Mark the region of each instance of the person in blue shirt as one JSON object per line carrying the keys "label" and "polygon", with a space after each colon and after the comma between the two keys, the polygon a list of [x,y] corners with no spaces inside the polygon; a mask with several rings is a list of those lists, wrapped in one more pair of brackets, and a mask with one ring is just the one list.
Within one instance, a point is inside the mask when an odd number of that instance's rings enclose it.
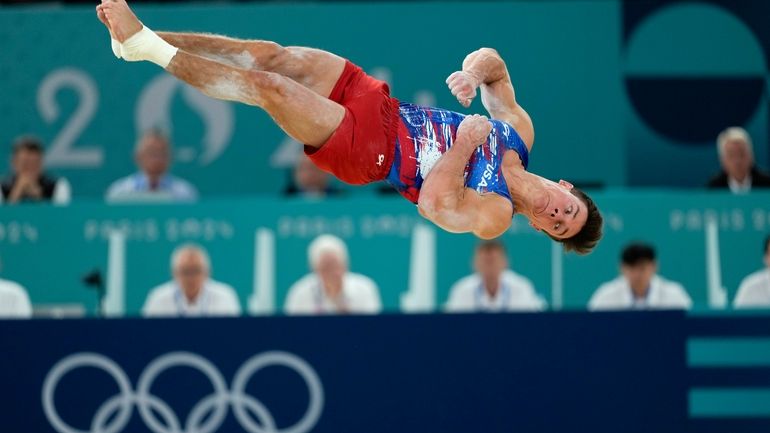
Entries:
{"label": "person in blue shirt", "polygon": [[169,173],[170,166],[172,161],[171,148],[167,137],[158,130],[150,130],[143,134],[137,144],[135,151],[135,161],[140,171],[115,181],[109,188],[106,194],[107,201],[114,202],[160,201],[181,202],[191,202],[197,200],[198,192],[192,184]]}

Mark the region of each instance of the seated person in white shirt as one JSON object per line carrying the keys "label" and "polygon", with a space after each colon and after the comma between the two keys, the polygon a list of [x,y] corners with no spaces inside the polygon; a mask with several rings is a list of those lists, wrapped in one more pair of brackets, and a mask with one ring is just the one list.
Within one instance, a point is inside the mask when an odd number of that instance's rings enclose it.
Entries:
{"label": "seated person in white shirt", "polygon": [[349,272],[349,258],[346,245],[341,239],[331,235],[321,235],[312,242],[308,249],[309,262],[312,272],[302,278],[292,285],[288,292],[284,308],[285,313],[289,315],[352,314],[375,314],[380,312],[382,308],[378,287],[371,279],[363,275]]}
{"label": "seated person in white shirt", "polygon": [[143,316],[148,317],[216,316],[237,316],[241,314],[241,307],[235,290],[229,285],[210,279],[211,270],[210,261],[207,253],[202,247],[192,244],[186,244],[177,248],[172,254],[171,265],[173,280],[155,288],[150,292],[144,305],[142,312]]}
{"label": "seated person in white shirt", "polygon": [[641,243],[632,243],[625,247],[621,255],[621,275],[617,278],[601,285],[594,294],[589,302],[588,310],[658,309],[689,309],[692,304],[691,299],[681,284],[667,280],[657,275],[658,268],[654,247]]}
{"label": "seated person in white shirt", "polygon": [[738,289],[734,303],[734,308],[763,308],[770,309],[770,235],[764,240],[764,261],[765,267],[762,269],[749,275],[743,279]]}
{"label": "seated person in white shirt", "polygon": [[106,194],[106,201],[111,202],[190,202],[197,200],[198,194],[196,188],[186,181],[168,173],[172,160],[172,151],[167,137],[157,130],[151,130],[143,134],[135,147],[135,159],[139,172],[116,181],[110,186]]}
{"label": "seated person in white shirt", "polygon": [[509,264],[505,247],[500,241],[481,241],[475,249],[473,261],[474,274],[465,277],[456,282],[450,290],[449,299],[445,306],[445,312],[493,312],[516,311],[542,311],[545,307],[545,303],[538,295],[531,281],[509,269]]}
{"label": "seated person in white shirt", "polygon": [[18,284],[8,280],[0,279],[0,319],[23,318],[31,318],[32,314],[32,309],[29,297],[25,288]]}

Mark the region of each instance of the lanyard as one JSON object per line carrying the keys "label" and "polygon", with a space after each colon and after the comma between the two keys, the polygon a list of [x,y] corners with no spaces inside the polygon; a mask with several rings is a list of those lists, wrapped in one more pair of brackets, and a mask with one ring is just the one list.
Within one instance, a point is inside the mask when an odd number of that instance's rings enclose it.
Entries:
{"label": "lanyard", "polygon": [[[150,185],[147,176],[142,173],[135,173],[133,180],[133,186],[135,191],[150,191]],[[159,179],[157,191],[165,191],[169,189],[171,184],[171,179],[166,174]]]}
{"label": "lanyard", "polygon": [[636,297],[634,290],[629,288],[631,291],[631,304],[632,308],[637,309],[645,309],[650,307],[649,301],[652,288],[652,283],[650,283],[645,293],[644,297]]}
{"label": "lanyard", "polygon": [[[176,284],[176,290],[174,296],[177,311],[180,316],[185,316],[189,315],[189,310],[185,308],[187,304],[181,288]],[[205,284],[204,284],[198,297],[197,304],[200,305],[199,311],[204,316],[209,310],[210,299],[208,291]]]}
{"label": "lanyard", "polygon": [[319,281],[315,283],[314,290],[314,296],[315,312],[320,313],[325,312],[324,304],[323,299],[322,288]]}
{"label": "lanyard", "polygon": [[[498,309],[504,309],[508,307],[511,295],[511,290],[501,279],[499,283],[500,286],[499,291],[493,302],[495,302],[502,307]],[[480,311],[494,311],[494,304],[490,305],[486,310],[484,307],[483,300],[486,292],[484,288],[483,282],[478,285],[476,292],[476,309]]]}
{"label": "lanyard", "polygon": [[[325,313],[334,312],[338,310],[335,303],[331,301],[325,303],[324,301],[326,297],[322,286],[319,279],[317,280],[314,288],[314,297],[315,309],[317,313]],[[344,279],[342,292],[339,296],[343,297],[343,301],[346,301],[344,293]],[[326,308],[327,303],[333,306],[330,308]]]}

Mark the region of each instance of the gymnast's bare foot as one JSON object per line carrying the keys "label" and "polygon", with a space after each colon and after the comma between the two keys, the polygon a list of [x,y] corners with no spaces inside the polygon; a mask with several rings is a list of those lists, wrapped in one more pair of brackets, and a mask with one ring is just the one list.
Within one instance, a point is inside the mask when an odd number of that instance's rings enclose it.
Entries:
{"label": "gymnast's bare foot", "polygon": [[101,8],[107,20],[108,27],[111,31],[111,36],[119,42],[122,43],[141,30],[143,26],[142,24],[131,10],[125,0],[108,0],[101,3]]}
{"label": "gymnast's bare foot", "polygon": [[[100,22],[102,22],[108,30],[110,35],[111,39],[115,39],[112,29],[106,16],[103,9],[103,5],[101,4],[96,7],[97,16]],[[108,1],[110,0],[105,0]]]}

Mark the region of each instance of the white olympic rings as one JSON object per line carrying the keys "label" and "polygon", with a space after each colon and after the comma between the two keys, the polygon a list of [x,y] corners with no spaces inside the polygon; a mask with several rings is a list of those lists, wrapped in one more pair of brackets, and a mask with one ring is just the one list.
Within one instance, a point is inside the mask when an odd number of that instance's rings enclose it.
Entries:
{"label": "white olympic rings", "polygon": [[[42,402],[45,415],[53,427],[60,433],[120,433],[130,421],[134,404],[146,426],[155,433],[213,433],[219,429],[227,416],[228,405],[232,407],[234,416],[244,430],[250,433],[305,433],[311,430],[317,423],[322,411],[324,400],[323,388],[319,376],[307,362],[293,354],[279,351],[272,351],[256,355],[247,360],[235,374],[229,392],[222,373],[208,360],[197,354],[186,352],[171,352],[157,358],[150,363],[140,375],[135,393],[127,375],[117,363],[101,354],[86,352],[69,355],[55,364],[45,378],[42,393]],[[72,427],[61,418],[54,403],[54,393],[61,379],[70,371],[85,367],[98,368],[111,375],[119,387],[119,393],[107,399],[95,413],[89,430],[80,430]],[[309,392],[309,405],[302,418],[293,425],[285,428],[278,428],[271,413],[260,401],[246,393],[247,382],[261,369],[272,366],[282,366],[292,369],[304,380]],[[173,367],[190,367],[203,373],[213,386],[213,393],[200,400],[191,410],[183,427],[173,409],[165,402],[151,393],[152,384],[161,373]]]}

